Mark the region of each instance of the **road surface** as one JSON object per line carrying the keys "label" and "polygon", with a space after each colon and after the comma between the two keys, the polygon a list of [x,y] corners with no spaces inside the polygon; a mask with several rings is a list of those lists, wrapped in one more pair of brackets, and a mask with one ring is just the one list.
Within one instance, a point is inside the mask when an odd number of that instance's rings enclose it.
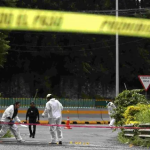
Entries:
{"label": "road surface", "polygon": [[[49,127],[43,126],[37,126],[37,130],[35,138],[30,138],[28,128],[23,127],[19,127],[22,136],[25,141],[25,143],[17,143],[15,139],[6,139],[1,143],[0,144],[0,150],[4,149],[7,150],[57,150],[64,150],[62,149],[69,150],[119,150],[125,150],[129,149],[134,150],[139,150],[148,149],[146,148],[134,146],[130,147],[129,144],[120,144],[117,140],[117,135],[119,131],[120,130],[114,131],[109,128],[92,128],[78,127],[74,127],[71,129],[66,129],[62,128],[63,132],[63,137],[64,137],[63,141],[63,145],[50,145],[49,142],[51,142],[49,131]],[[95,125],[98,126],[104,126],[108,127],[108,125]],[[82,125],[85,126],[89,126],[87,125]]]}

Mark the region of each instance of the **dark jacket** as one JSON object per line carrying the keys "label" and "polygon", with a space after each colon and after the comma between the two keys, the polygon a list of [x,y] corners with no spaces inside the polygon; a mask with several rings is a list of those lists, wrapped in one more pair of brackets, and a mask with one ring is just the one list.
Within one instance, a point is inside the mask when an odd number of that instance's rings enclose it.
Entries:
{"label": "dark jacket", "polygon": [[12,119],[16,117],[18,113],[18,109],[16,108],[15,110],[15,104],[14,106],[14,112],[12,118]]}
{"label": "dark jacket", "polygon": [[26,115],[26,121],[29,116],[29,119],[33,119],[31,118],[37,119],[37,117],[39,121],[39,112],[37,108],[35,107],[32,107],[28,108]]}

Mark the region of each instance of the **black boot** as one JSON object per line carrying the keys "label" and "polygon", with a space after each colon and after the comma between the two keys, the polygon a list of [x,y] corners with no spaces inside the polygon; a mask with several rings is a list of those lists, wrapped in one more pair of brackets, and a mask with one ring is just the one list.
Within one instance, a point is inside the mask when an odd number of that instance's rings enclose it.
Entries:
{"label": "black boot", "polygon": [[62,141],[58,141],[60,142],[58,143],[62,145]]}
{"label": "black boot", "polygon": [[30,136],[28,137],[32,137],[33,135],[32,128],[31,130],[31,125],[29,125],[29,130]]}
{"label": "black boot", "polygon": [[30,134],[29,137],[32,137],[32,134]]}

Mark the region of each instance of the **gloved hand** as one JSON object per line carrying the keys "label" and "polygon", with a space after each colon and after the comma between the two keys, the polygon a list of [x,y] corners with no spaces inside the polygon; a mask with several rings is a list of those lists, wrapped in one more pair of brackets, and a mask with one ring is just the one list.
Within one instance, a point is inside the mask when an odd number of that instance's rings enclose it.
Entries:
{"label": "gloved hand", "polygon": [[20,122],[17,123],[22,124],[21,120]]}
{"label": "gloved hand", "polygon": [[11,126],[16,122],[12,120],[9,122],[9,126],[10,124]]}
{"label": "gloved hand", "polygon": [[26,121],[23,121],[23,123],[27,123],[27,119]]}
{"label": "gloved hand", "polygon": [[43,113],[42,115],[43,119],[45,116]]}

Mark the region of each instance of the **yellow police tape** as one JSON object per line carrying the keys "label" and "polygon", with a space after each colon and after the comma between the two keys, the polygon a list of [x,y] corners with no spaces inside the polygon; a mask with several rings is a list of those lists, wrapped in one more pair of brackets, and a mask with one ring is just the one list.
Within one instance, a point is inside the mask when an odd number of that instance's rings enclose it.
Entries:
{"label": "yellow police tape", "polygon": [[43,31],[47,31],[68,32],[93,33],[96,34],[116,34],[116,32],[121,35],[131,36],[146,37],[150,37],[150,20],[146,19],[132,18],[124,17],[120,17],[116,19],[116,17],[112,16],[96,15],[80,13],[69,12],[53,11],[40,10],[24,9],[12,8],[4,7],[0,7],[0,29],[7,30],[22,30]]}

